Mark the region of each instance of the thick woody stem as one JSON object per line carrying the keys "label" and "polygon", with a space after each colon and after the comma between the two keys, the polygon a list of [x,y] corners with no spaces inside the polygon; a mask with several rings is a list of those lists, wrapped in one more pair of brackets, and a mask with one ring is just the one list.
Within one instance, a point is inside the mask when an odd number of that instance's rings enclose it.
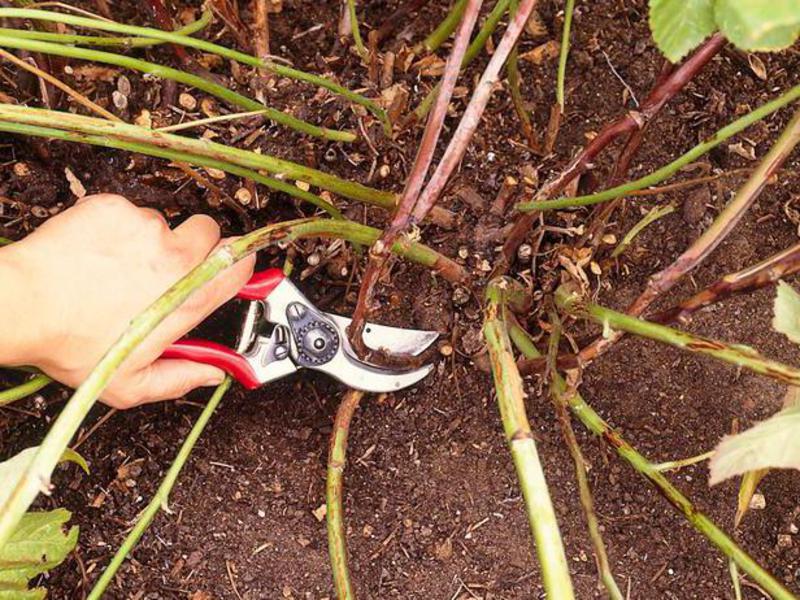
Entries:
{"label": "thick woody stem", "polygon": [[469,143],[475,133],[487,104],[498,81],[500,73],[516,43],[535,5],[537,0],[523,0],[505,32],[477,86],[456,131],[453,136],[443,157],[428,184],[421,194],[412,214],[418,223],[422,221],[437,201],[454,170],[463,158]]}
{"label": "thick woody stem", "polygon": [[500,279],[492,282],[486,290],[487,302],[483,330],[488,349],[498,406],[506,438],[516,470],[542,573],[542,581],[547,597],[551,600],[574,600],[574,594],[568,566],[557,520],[525,407],[523,383],[514,361],[505,309],[514,285],[510,280]]}
{"label": "thick woody stem", "polygon": [[675,261],[665,269],[651,277],[645,290],[631,305],[627,313],[636,316],[641,315],[655,299],[673,287],[684,275],[692,270],[706,258],[727,236],[738,223],[755,200],[800,141],[800,109],[794,116],[778,140],[734,198],[706,231]]}
{"label": "thick woody stem", "polygon": [[360,391],[350,390],[345,395],[337,411],[331,435],[327,469],[326,491],[327,525],[330,561],[338,600],[351,600],[355,598],[348,565],[348,561],[343,502],[343,479],[346,462],[347,445],[351,420],[364,394]]}
{"label": "thick woody stem", "polygon": [[[588,146],[578,153],[562,171],[543,186],[534,199],[538,201],[554,198],[561,192],[577,177],[588,169],[595,158],[610,144],[620,137],[641,128],[657,114],[665,104],[681,91],[694,77],[725,45],[725,40],[720,34],[715,34],[696,51],[690,58],[661,81],[657,82],[650,94],[642,103],[638,111],[630,111],[601,130]],[[520,216],[512,229],[503,248],[504,270],[510,266],[517,249],[526,237],[538,215],[538,211],[533,211]]]}
{"label": "thick woody stem", "polygon": [[[757,264],[724,276],[693,296],[670,308],[648,317],[649,321],[661,324],[677,322],[686,323],[699,310],[734,296],[752,292],[775,283],[782,279],[800,271],[800,242],[772,256]],[[546,368],[546,362],[543,357],[519,359],[518,366],[523,375],[542,371]],[[563,369],[576,368],[580,365],[580,355],[568,354],[561,354],[557,360],[558,367]],[[592,348],[591,344],[587,349]],[[624,332],[614,332],[619,334]]]}
{"label": "thick woody stem", "polygon": [[456,36],[454,45],[446,65],[441,84],[441,91],[437,98],[433,111],[430,115],[410,174],[399,205],[390,224],[370,250],[368,264],[362,280],[358,300],[349,330],[349,335],[352,345],[361,356],[366,355],[367,349],[363,342],[362,333],[372,305],[375,286],[390,254],[389,250],[400,234],[407,230],[411,223],[411,215],[423,186],[440,136],[452,94],[458,78],[462,61],[481,8],[482,0],[469,0],[466,7]]}
{"label": "thick woody stem", "polygon": [[776,254],[757,264],[737,272],[726,275],[698,293],[677,305],[647,318],[652,321],[663,324],[671,322],[687,322],[694,313],[705,307],[730,297],[744,293],[748,293],[775,283],[781,279],[800,271],[800,242],[787,249]]}
{"label": "thick woody stem", "polygon": [[[569,388],[563,378],[557,376],[557,392],[565,395],[573,414],[593,433],[599,436],[622,458],[654,485],[661,494],[678,512],[684,516],[689,524],[726,556],[733,561],[776,600],[796,600],[795,596],[784,587],[778,580],[762,567],[744,550],[674,486],[658,468],[624,439],[621,434],[602,419],[577,391]],[[514,343],[528,359],[534,359],[541,356],[527,334],[518,324],[512,323],[509,333]]]}
{"label": "thick woody stem", "polygon": [[556,291],[556,301],[558,306],[574,316],[590,319],[602,325],[606,329],[622,331],[664,343],[686,351],[715,358],[777,380],[788,385],[800,386],[800,369],[762,356],[756,351],[746,346],[735,344],[731,344],[681,331],[592,303],[582,301],[577,295]]}

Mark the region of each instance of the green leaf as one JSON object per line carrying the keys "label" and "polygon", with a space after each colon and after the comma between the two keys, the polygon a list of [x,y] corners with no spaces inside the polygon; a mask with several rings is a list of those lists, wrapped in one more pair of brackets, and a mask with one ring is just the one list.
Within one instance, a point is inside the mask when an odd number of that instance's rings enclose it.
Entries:
{"label": "green leaf", "polygon": [[715,20],[725,37],[740,49],[751,51],[777,51],[791,46],[800,34],[800,0],[715,0]]}
{"label": "green leaf", "polygon": [[713,485],[731,477],[760,469],[777,468],[789,468],[800,469],[800,406],[795,406],[785,409],[741,434],[725,437],[718,446],[710,463],[710,484]]}
{"label": "green leaf", "polygon": [[[4,462],[0,463],[0,482],[2,482],[2,486],[0,486],[0,506],[3,506],[20,479],[25,470],[32,461],[38,447],[32,447],[24,450],[8,460]],[[76,452],[70,449],[66,449],[61,458],[60,462],[72,462],[78,464],[84,471],[88,473],[88,466],[85,460]],[[46,492],[50,490],[42,490]]]}
{"label": "green leaf", "polygon": [[649,24],[655,42],[664,55],[672,62],[677,62],[685,56],[716,30],[713,0],[650,0]]}
{"label": "green leaf", "polygon": [[785,335],[793,342],[800,344],[800,295],[789,285],[783,281],[778,282],[776,297],[774,303],[774,316],[772,325],[775,330]]}
{"label": "green leaf", "polygon": [[73,549],[77,543],[79,531],[77,527],[72,527],[65,534],[64,527],[71,517],[71,513],[63,508],[47,512],[32,512],[26,513],[7,543],[0,550],[0,600],[39,600],[45,598],[47,592],[43,588],[27,589],[29,580],[59,565]]}

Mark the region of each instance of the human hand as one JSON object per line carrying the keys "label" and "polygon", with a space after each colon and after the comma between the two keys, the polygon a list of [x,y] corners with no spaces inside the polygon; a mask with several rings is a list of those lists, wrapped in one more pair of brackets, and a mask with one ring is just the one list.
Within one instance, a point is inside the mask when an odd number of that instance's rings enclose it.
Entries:
{"label": "human hand", "polygon": [[[68,386],[77,387],[134,318],[194,267],[203,261],[221,240],[218,224],[206,215],[194,215],[172,231],[162,216],[154,210],[138,208],[120,195],[102,194],[81,199],[76,205],[49,220],[23,240],[0,250],[0,364],[10,366],[31,365]],[[102,395],[103,402],[117,408],[128,408],[147,402],[178,398],[198,387],[218,385],[225,373],[212,366],[181,360],[158,359],[166,347],[196,326],[222,304],[234,296],[252,275],[255,260],[252,256],[229,268],[190,297],[180,308],[166,318],[125,361]]]}

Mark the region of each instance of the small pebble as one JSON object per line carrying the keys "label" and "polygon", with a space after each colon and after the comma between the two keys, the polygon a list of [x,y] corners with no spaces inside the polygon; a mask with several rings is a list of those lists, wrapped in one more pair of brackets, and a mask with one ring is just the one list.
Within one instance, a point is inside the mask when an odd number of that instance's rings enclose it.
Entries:
{"label": "small pebble", "polygon": [[458,256],[462,259],[467,259],[469,255],[469,250],[465,247],[463,246],[459,248],[458,252]]}
{"label": "small pebble", "polygon": [[533,252],[531,244],[523,244],[518,247],[517,253],[517,258],[521,261],[525,261],[530,260]]}
{"label": "small pebble", "polygon": [[777,547],[784,549],[792,547],[793,543],[792,537],[788,534],[779,534],[777,537]]}
{"label": "small pebble", "polygon": [[14,174],[19,177],[27,177],[30,173],[30,168],[26,163],[22,162],[18,162],[14,164],[13,169]]}
{"label": "small pebble", "polygon": [[384,179],[388,177],[390,175],[391,169],[389,165],[385,164],[380,167],[379,172],[380,177]]}
{"label": "small pebble", "polygon": [[450,344],[446,344],[442,346],[441,346],[439,350],[442,355],[446,357],[452,356],[453,352],[453,348]]}
{"label": "small pebble", "polygon": [[753,510],[762,510],[766,508],[766,501],[764,495],[759,493],[755,493],[752,497],[749,504],[749,508]]}
{"label": "small pebble", "polygon": [[307,264],[310,266],[314,267],[319,265],[321,258],[320,260],[320,256],[318,253],[314,252],[314,253],[310,254],[307,259]]}
{"label": "small pebble", "polygon": [[299,180],[295,182],[295,186],[300,189],[304,191],[309,191],[310,189],[310,185],[306,182]]}

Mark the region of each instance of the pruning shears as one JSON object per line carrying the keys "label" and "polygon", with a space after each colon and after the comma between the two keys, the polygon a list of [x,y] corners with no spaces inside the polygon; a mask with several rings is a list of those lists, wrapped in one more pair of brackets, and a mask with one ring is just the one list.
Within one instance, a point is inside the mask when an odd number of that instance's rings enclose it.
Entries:
{"label": "pruning shears", "polygon": [[[224,370],[248,389],[254,389],[304,368],[324,372],[350,387],[369,392],[393,392],[413,385],[431,373],[432,365],[402,371],[367,363],[359,359],[348,340],[346,332],[351,319],[321,311],[312,304],[280,269],[273,268],[256,273],[236,296],[249,302],[236,350],[208,340],[188,339],[177,341],[165,351],[161,358],[184,359],[209,364]],[[364,329],[364,343],[371,349],[418,356],[432,345],[438,337],[437,332],[399,328],[368,323]]]}

